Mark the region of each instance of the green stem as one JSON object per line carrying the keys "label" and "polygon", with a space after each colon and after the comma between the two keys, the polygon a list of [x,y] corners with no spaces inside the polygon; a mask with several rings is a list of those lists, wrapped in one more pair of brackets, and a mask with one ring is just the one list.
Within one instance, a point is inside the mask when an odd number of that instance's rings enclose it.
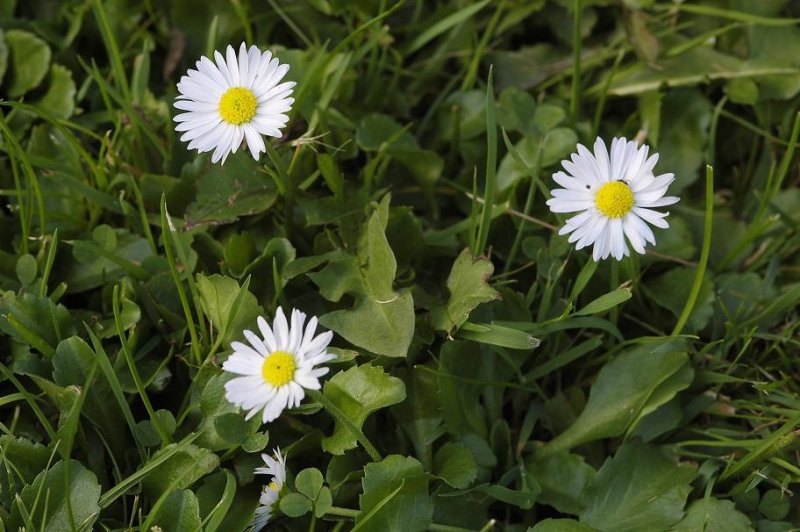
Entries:
{"label": "green stem", "polygon": [[332,416],[349,430],[362,445],[373,461],[380,462],[382,459],[381,455],[365,435],[362,430],[358,427],[331,401],[318,390],[307,390],[309,396],[320,403]]}
{"label": "green stem", "polygon": [[346,508],[331,506],[326,513],[328,515],[333,515],[343,517],[353,518],[357,517],[360,512],[357,510]]}
{"label": "green stem", "polygon": [[707,164],[706,171],[706,193],[705,216],[703,245],[700,258],[692,287],[689,296],[672,333],[672,337],[680,334],[691,314],[702,286],[710,254],[711,241],[712,235],[713,209],[713,167]]}
{"label": "green stem", "polygon": [[572,115],[573,121],[577,123],[579,114],[580,100],[580,85],[581,55],[581,20],[582,4],[581,0],[575,0],[574,8],[573,31],[573,56],[572,89],[572,95],[570,103],[570,110]]}

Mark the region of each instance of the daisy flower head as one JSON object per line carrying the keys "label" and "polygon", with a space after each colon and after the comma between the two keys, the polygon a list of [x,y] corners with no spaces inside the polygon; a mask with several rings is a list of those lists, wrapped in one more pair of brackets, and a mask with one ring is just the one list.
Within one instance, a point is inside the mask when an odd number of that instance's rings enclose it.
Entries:
{"label": "daisy flower head", "polygon": [[254,470],[254,474],[262,474],[271,475],[272,479],[262,490],[259,500],[259,505],[255,512],[254,517],[250,525],[250,530],[256,532],[264,527],[268,522],[272,515],[273,508],[275,504],[280,498],[279,494],[285,482],[286,474],[285,457],[281,455],[279,448],[274,451],[274,457],[265,453],[261,455],[265,465]]}
{"label": "daisy flower head", "polygon": [[268,51],[262,53],[255,45],[248,48],[242,42],[237,55],[232,46],[228,45],[225,56],[218,51],[214,52],[215,62],[204,56],[196,63],[196,69],[190,69],[177,85],[179,94],[173,106],[185,112],[175,115],[176,131],[183,132],[180,140],[189,142],[188,149],[196,149],[200,153],[212,151],[212,162],[224,161],[230,153],[235,153],[244,139],[254,159],[258,160],[259,154],[267,150],[262,135],[282,137],[281,129],[289,119],[285,113],[291,109],[294,82],[280,82],[289,70],[289,65],[281,63]]}
{"label": "daisy flower head", "polygon": [[599,136],[594,145],[594,154],[580,143],[570,159],[562,161],[563,171],[556,172],[552,178],[563,187],[552,190],[552,198],[546,202],[553,213],[579,213],[566,221],[559,234],[569,234],[568,242],[576,242],[576,250],[593,244],[593,259],[597,261],[613,256],[617,261],[630,254],[628,242],[637,253],[644,254],[646,243],[655,244],[654,234],[648,224],[661,228],[669,228],[664,218],[670,213],[653,210],[679,202],[679,197],[665,196],[668,186],[675,180],[672,172],[654,176],[653,169],[659,158],[657,153],[648,156],[649,148],[623,138],[613,138],[610,151]]}
{"label": "daisy flower head", "polygon": [[315,336],[319,319],[312,317],[304,328],[306,315],[295,308],[291,314],[291,322],[287,321],[283,309],[278,307],[272,328],[262,316],[257,319],[261,337],[247,329],[243,333],[250,345],[235,341],[230,345],[234,351],[223,364],[222,369],[238,376],[225,384],[226,400],[248,411],[245,419],[250,419],[260,411],[263,424],[276,419],[284,409],[298,406],[305,395],[304,389],[318,390],[321,386],[318,379],[329,372],[329,367],[315,367],[336,358],[334,354],[327,353],[326,349],[334,334],[329,331]]}

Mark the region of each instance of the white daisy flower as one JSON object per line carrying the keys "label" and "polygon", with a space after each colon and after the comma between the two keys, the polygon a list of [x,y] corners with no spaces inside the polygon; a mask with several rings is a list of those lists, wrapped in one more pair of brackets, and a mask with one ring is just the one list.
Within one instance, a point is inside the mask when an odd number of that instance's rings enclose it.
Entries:
{"label": "white daisy flower", "polygon": [[658,153],[648,156],[649,146],[637,146],[636,142],[617,137],[612,140],[610,154],[602,139],[597,137],[593,153],[580,143],[570,160],[561,161],[566,172],[558,171],[552,178],[563,188],[552,190],[552,198],[546,202],[554,213],[581,212],[567,221],[558,234],[570,234],[568,242],[576,242],[576,250],[593,244],[593,257],[595,261],[612,256],[618,260],[630,254],[626,238],[636,252],[643,254],[647,243],[655,244],[655,236],[647,223],[666,229],[669,224],[663,219],[670,214],[651,209],[673,204],[679,201],[679,197],[663,196],[674,179],[672,172],[654,177],[653,169],[658,160]]}
{"label": "white daisy flower", "polygon": [[312,316],[304,330],[306,315],[295,309],[291,314],[291,326],[279,306],[272,329],[262,316],[257,320],[263,338],[246,329],[244,334],[250,345],[234,341],[231,345],[234,352],[222,365],[223,370],[239,375],[225,384],[226,400],[248,411],[245,419],[249,419],[262,410],[262,423],[268,423],[277,418],[284,409],[298,406],[305,395],[304,389],[318,390],[321,386],[318,378],[328,373],[329,368],[315,368],[320,364],[333,360],[336,356],[325,351],[334,334],[329,331],[315,336],[318,319]]}
{"label": "white daisy flower", "polygon": [[188,149],[196,149],[201,153],[213,150],[212,162],[224,161],[229,153],[235,153],[244,139],[254,159],[258,160],[260,153],[267,150],[262,135],[282,137],[281,129],[288,120],[287,113],[295,99],[288,97],[293,93],[294,82],[279,83],[289,69],[289,65],[281,63],[268,51],[262,53],[255,45],[248,49],[242,42],[237,56],[232,46],[228,45],[225,58],[218,50],[214,54],[216,64],[204,55],[196,64],[197,69],[190,69],[177,85],[180,95],[176,98],[175,107],[186,112],[177,115],[174,119],[177,123],[176,131],[185,132],[181,137],[181,141],[189,141]]}
{"label": "white daisy flower", "polygon": [[259,507],[256,509],[254,517],[250,525],[250,530],[256,532],[262,529],[268,522],[272,515],[273,507],[278,500],[280,491],[285,483],[286,475],[285,457],[281,455],[279,448],[274,451],[274,458],[266,453],[261,455],[265,463],[265,467],[259,467],[254,470],[255,474],[264,474],[273,476],[271,480],[263,489],[259,499]]}

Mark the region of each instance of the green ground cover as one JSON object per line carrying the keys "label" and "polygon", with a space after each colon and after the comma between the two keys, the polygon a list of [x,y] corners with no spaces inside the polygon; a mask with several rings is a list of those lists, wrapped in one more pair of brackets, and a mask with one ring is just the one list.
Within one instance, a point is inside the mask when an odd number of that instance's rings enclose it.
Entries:
{"label": "green ground cover", "polygon": [[[447,531],[788,531],[800,528],[800,335],[800,178],[796,148],[800,131],[800,2],[792,0],[207,0],[26,0],[3,0],[0,14],[0,530],[245,530],[265,493],[275,495],[268,527],[278,530]],[[645,254],[596,261],[557,232],[571,215],[551,212],[546,203],[557,186],[552,177],[581,143],[591,147],[597,137],[635,139],[660,155],[655,174],[675,173],[667,194],[681,197]],[[280,138],[269,137],[258,159],[242,148],[220,164],[188,147],[175,130],[177,83],[202,56],[245,41],[289,64],[294,100]],[[262,315],[272,323],[279,309],[300,309],[333,333],[322,387],[267,424],[227,400],[226,386],[234,376],[221,368]],[[286,460],[286,480],[254,474],[278,447]]]}

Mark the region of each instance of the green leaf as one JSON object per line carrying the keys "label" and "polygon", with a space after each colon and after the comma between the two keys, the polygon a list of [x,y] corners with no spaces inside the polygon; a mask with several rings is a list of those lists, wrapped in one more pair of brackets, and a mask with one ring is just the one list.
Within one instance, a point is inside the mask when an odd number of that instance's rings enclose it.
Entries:
{"label": "green leaf", "polygon": [[490,359],[484,356],[477,343],[457,340],[443,344],[439,360],[438,396],[441,407],[441,415],[449,432],[457,435],[476,434],[484,438],[488,435],[488,430],[484,407],[481,403],[480,398],[483,386],[474,382],[484,380],[491,374]]}
{"label": "green leaf", "polygon": [[321,489],[323,484],[323,477],[321,472],[315,468],[307,468],[298,473],[295,480],[295,487],[297,491],[312,501],[316,500],[317,496]]}
{"label": "green leaf", "polygon": [[47,73],[51,57],[51,51],[47,44],[41,39],[33,34],[26,31],[13,29],[5,32],[5,40],[10,52],[10,75],[6,82],[6,93],[13,98],[19,97],[39,85]]}
{"label": "green leaf", "polygon": [[67,467],[61,460],[48,470],[42,472],[29,484],[22,489],[6,523],[7,530],[17,530],[25,526],[21,514],[21,507],[31,514],[29,519],[43,530],[73,530],[72,523],[79,528],[90,531],[100,512],[99,500],[101,488],[94,474],[76,460],[70,459]]}
{"label": "green leaf", "polygon": [[682,518],[687,497],[691,490],[691,483],[697,474],[693,466],[676,464],[674,460],[664,455],[655,447],[635,441],[624,444],[613,457],[605,462],[587,491],[586,508],[580,515],[581,522],[601,530],[612,530],[622,532],[665,530]]}
{"label": "green leaf", "polygon": [[[402,381],[385,373],[382,368],[368,365],[360,365],[336,374],[324,384],[324,395],[339,408],[342,413],[359,429],[370,414],[382,408],[402,402],[406,397],[405,387]],[[337,421],[332,435],[324,438],[322,442],[324,450],[333,454],[342,454],[347,450],[355,448],[357,443],[356,437],[348,428]]]}
{"label": "green leaf", "polygon": [[0,299],[0,329],[24,344],[30,344],[45,355],[52,355],[61,338],[76,334],[75,324],[68,310],[62,305],[56,304],[50,299],[37,296],[31,293],[26,293],[19,297],[13,292],[9,291],[4,293]]}
{"label": "green leaf", "polygon": [[358,256],[363,295],[357,296],[357,303],[352,310],[335,311],[322,316],[319,323],[334,331],[353,344],[376,354],[393,357],[405,357],[413,337],[415,322],[413,301],[410,291],[399,294],[392,288],[397,266],[394,255],[385,234],[390,197],[387,195],[373,213],[366,225],[359,240]]}
{"label": "green leaf", "polygon": [[[244,289],[232,278],[216,274],[209,276],[198,274],[196,278],[201,308],[211,324],[223,338],[223,343],[227,345],[232,341],[241,337],[243,329],[254,324],[257,316],[261,313],[261,309],[252,293],[248,291],[241,295]],[[241,303],[236,307],[236,301],[241,297]]]}
{"label": "green leaf", "polygon": [[280,498],[279,506],[282,513],[291,518],[299,517],[311,511],[312,507],[312,501],[300,493],[289,493]]}
{"label": "green leaf", "polygon": [[274,182],[259,166],[248,153],[238,153],[229,157],[224,165],[213,165],[196,181],[197,196],[187,209],[186,216],[188,228],[200,224],[212,223],[217,224],[230,223],[242,216],[252,215],[266,211],[274,204],[277,198]]}
{"label": "green leaf", "polygon": [[764,493],[759,504],[759,510],[766,518],[773,520],[782,520],[787,516],[791,508],[791,498],[785,495],[779,490],[773,489]]}
{"label": "green leaf", "polygon": [[450,296],[448,302],[432,311],[432,323],[435,329],[448,332],[464,323],[468,319],[470,312],[482,303],[494,300],[500,297],[498,292],[488,285],[488,280],[494,271],[494,267],[490,260],[484,257],[473,257],[469,248],[465,248],[456,259],[447,280],[447,286]]}
{"label": "green leaf", "polygon": [[550,518],[539,522],[533,527],[528,529],[528,532],[596,532],[596,529],[595,529],[577,521],[570,519],[554,519]]}
{"label": "green leaf", "polygon": [[8,47],[6,43],[3,30],[0,27],[0,85],[2,85],[3,79],[7,69],[9,52]]}
{"label": "green leaf", "polygon": [[1,435],[0,440],[0,446],[2,450],[0,462],[0,484],[3,488],[0,492],[0,501],[4,508],[11,508],[15,495],[26,485],[31,483],[40,472],[44,470],[51,455],[50,451],[42,444],[33,442],[25,438],[8,435]]}
{"label": "green leaf", "polygon": [[[676,318],[680,315],[685,305],[690,292],[695,274],[695,269],[679,265],[660,276],[649,280],[644,289],[651,295],[653,301],[672,312]],[[714,312],[713,305],[716,299],[714,285],[709,274],[704,277],[696,303],[687,323],[690,331],[700,331],[706,326],[712,317]]]}
{"label": "green leaf", "polygon": [[356,525],[353,530],[379,530],[383,532],[409,532],[425,530],[432,521],[433,507],[428,492],[428,482],[421,464],[415,458],[390,455],[379,463],[371,463],[365,467],[362,482],[363,493],[359,498],[360,513],[356,517]]}
{"label": "green leaf", "polygon": [[434,460],[434,474],[441,478],[450,486],[461,489],[468,487],[475,479],[477,475],[477,466],[473,455],[469,448],[460,443],[448,442],[441,447],[436,453]]}
{"label": "green leaf", "polygon": [[186,488],[200,478],[213,471],[219,466],[219,459],[217,455],[207,449],[192,445],[181,445],[174,443],[166,446],[152,456],[149,461],[157,460],[161,455],[167,454],[171,455],[167,460],[148,472],[142,480],[142,490],[150,496],[156,497],[169,490],[177,490]]}
{"label": "green leaf", "polygon": [[527,466],[543,490],[538,497],[537,502],[550,505],[562,513],[579,514],[585,507],[586,490],[595,477],[596,471],[579,455],[563,452],[559,452],[545,456],[534,455],[534,460]]}
{"label": "green leaf", "polygon": [[409,437],[414,445],[415,454],[428,469],[432,459],[431,452],[432,445],[444,432],[439,403],[437,396],[437,377],[433,372],[410,368],[406,370],[401,370],[396,374],[404,381],[407,392],[407,399],[401,403],[392,407],[391,411],[398,424]]}
{"label": "green leaf", "polygon": [[[109,398],[113,396],[110,385],[102,371],[95,371],[94,380],[89,389],[82,408],[82,412],[101,432],[115,451],[122,452],[129,444],[129,440],[126,434],[124,419],[117,403]],[[72,385],[81,387],[85,385],[88,376],[97,362],[97,355],[84,340],[77,336],[73,336],[60,342],[52,359],[53,367],[53,381],[59,385],[64,387]]]}
{"label": "green leaf", "polygon": [[660,158],[655,171],[657,175],[663,172],[671,172],[675,174],[675,181],[670,186],[668,191],[669,195],[676,195],[697,180],[701,166],[705,161],[705,151],[712,112],[712,106],[706,97],[697,89],[682,89],[669,92],[662,100],[662,116],[671,118],[667,120],[662,120],[659,141],[659,150]]}
{"label": "green leaf", "polygon": [[[544,133],[531,134],[522,138],[518,143],[513,146],[515,153],[507,153],[499,165],[497,172],[497,180],[498,194],[505,193],[513,186],[529,175],[529,169],[533,169],[536,155],[540,144],[544,143],[541,166],[548,166],[553,165],[573,152],[578,141],[576,133],[571,129],[563,127],[559,127]],[[522,165],[515,158],[515,154],[523,161],[528,168]]]}
{"label": "green leaf", "polygon": [[249,425],[241,413],[225,413],[214,418],[214,427],[218,435],[233,445],[241,444],[249,437],[250,433]]}
{"label": "green leaf", "polygon": [[186,532],[191,532],[201,529],[201,522],[199,512],[199,506],[197,498],[193,492],[189,490],[184,489],[174,491],[168,494],[165,498],[155,514],[148,517],[148,524],[152,526],[159,526],[163,531]]}
{"label": "green leaf", "polygon": [[591,390],[587,404],[576,421],[564,432],[544,446],[547,453],[569,449],[580,444],[602,438],[619,436],[631,428],[642,417],[668,401],[679,391],[690,385],[693,375],[688,358],[683,347],[667,339],[654,344],[645,344],[623,352],[602,368]]}
{"label": "green leaf", "polygon": [[592,301],[575,313],[576,316],[581,316],[599,314],[617,306],[629,300],[632,296],[630,288],[624,287],[612,291],[603,295]]}
{"label": "green leaf", "polygon": [[70,70],[60,65],[55,64],[51,66],[47,90],[43,96],[34,102],[35,105],[43,109],[56,118],[67,119],[73,114],[75,107],[75,98],[77,90]]}
{"label": "green leaf", "polygon": [[36,279],[38,266],[36,258],[29,254],[24,254],[17,260],[15,269],[17,277],[23,286],[29,286]]}
{"label": "green leaf", "polygon": [[329,511],[332,506],[332,495],[330,490],[327,486],[323,486],[319,492],[314,504],[315,515],[318,519],[325,515]]}
{"label": "green leaf", "polygon": [[721,500],[711,497],[695,501],[689,507],[684,518],[671,529],[675,532],[692,532],[696,531],[711,532],[750,532],[754,530],[747,516],[737,511],[733,501]]}

